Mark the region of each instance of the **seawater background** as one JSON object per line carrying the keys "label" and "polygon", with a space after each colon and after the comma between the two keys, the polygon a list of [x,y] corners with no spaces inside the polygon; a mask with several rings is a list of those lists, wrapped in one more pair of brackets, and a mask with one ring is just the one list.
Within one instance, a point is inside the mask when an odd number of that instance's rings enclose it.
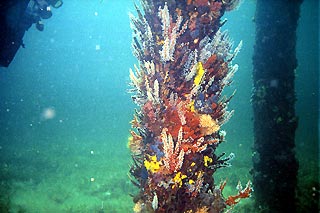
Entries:
{"label": "seawater background", "polygon": [[[33,27],[25,34],[24,41],[26,48],[21,48],[9,68],[0,70],[0,205],[2,210],[9,209],[14,212],[131,212],[132,202],[129,194],[135,191],[127,175],[130,162],[130,154],[126,146],[132,116],[135,107],[127,91],[129,87],[128,69],[137,63],[131,52],[131,31],[129,23],[128,12],[134,12],[133,2],[129,0],[104,0],[83,1],[69,0],[60,9],[53,9],[53,17],[45,21],[45,31],[39,32]],[[251,78],[252,67],[251,62],[254,40],[254,18],[255,0],[245,0],[238,10],[226,13],[225,17],[229,20],[223,28],[228,30],[236,45],[241,39],[245,43],[235,62],[241,66],[234,78],[234,82],[225,92],[229,95],[234,89],[238,90],[229,107],[235,110],[235,115],[224,127],[227,132],[227,142],[221,145],[218,151],[237,154],[232,167],[222,169],[216,173],[216,181],[228,178],[226,194],[235,193],[238,179],[245,183],[250,178],[251,158],[253,140],[250,98],[252,85]],[[299,117],[299,127],[297,131],[297,151],[301,166],[300,175],[308,181],[316,177],[318,161],[318,80],[319,75],[318,66],[319,34],[313,29],[318,29],[317,18],[312,11],[317,12],[318,4],[316,0],[306,0],[302,5],[300,24],[298,31],[297,53],[299,64],[297,71],[297,113]],[[42,115],[48,108],[56,113],[53,119],[44,119]],[[242,211],[246,205],[250,205],[251,201],[245,201],[235,210]]]}

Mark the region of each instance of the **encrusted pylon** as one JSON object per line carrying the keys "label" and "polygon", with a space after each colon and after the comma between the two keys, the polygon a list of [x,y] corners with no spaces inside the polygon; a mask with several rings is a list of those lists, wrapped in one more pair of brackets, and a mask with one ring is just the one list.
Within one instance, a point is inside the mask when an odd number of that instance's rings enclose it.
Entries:
{"label": "encrusted pylon", "polygon": [[138,106],[132,122],[132,129],[129,144],[134,162],[130,170],[132,181],[140,190],[134,198],[134,212],[221,212],[228,206],[233,206],[242,198],[248,197],[252,191],[250,181],[244,189],[239,186],[239,194],[225,199],[222,195],[223,185],[217,185],[212,177],[216,169],[230,165],[228,161],[235,155],[224,156],[224,154],[218,156],[214,153],[218,145],[224,141],[226,132],[220,128],[232,116],[233,112],[226,109],[233,94],[228,98],[221,95],[223,89],[231,83],[233,75],[238,69],[238,65],[232,65],[232,61],[239,51],[242,43],[233,49],[232,42],[228,36],[227,32],[223,32],[219,29],[225,22],[220,20],[225,11],[235,8],[238,1],[232,0],[201,0],[175,1],[141,0],[143,12],[136,6],[137,16],[130,15],[133,32],[133,52],[139,62],[139,66],[134,66],[134,70],[130,70],[130,76],[132,84],[133,100]]}

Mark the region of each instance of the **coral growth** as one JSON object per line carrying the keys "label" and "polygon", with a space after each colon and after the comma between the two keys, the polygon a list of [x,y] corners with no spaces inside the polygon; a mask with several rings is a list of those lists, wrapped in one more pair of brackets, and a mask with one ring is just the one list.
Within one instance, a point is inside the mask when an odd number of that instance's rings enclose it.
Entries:
{"label": "coral growth", "polygon": [[241,47],[241,43],[232,52],[232,43],[226,32],[220,32],[221,23],[220,19],[225,11],[234,7],[237,1],[209,0],[168,1],[142,0],[143,12],[137,7],[137,18],[130,14],[133,32],[133,52],[139,61],[139,65],[130,70],[130,76],[134,101],[138,106],[132,124],[131,136],[128,143],[132,152],[133,164],[130,170],[132,182],[141,190],[134,198],[134,212],[222,212],[227,205],[232,206],[238,203],[239,199],[249,197],[252,189],[249,182],[244,190],[239,185],[239,194],[226,199],[221,195],[225,184],[220,186],[216,185],[212,176],[216,169],[230,165],[228,161],[233,157],[233,153],[226,157],[216,155],[215,151],[218,145],[224,141],[225,131],[221,130],[221,126],[228,121],[233,112],[227,111],[227,106],[232,96],[228,98],[221,95],[223,89],[231,83],[231,78],[239,66],[230,64]]}

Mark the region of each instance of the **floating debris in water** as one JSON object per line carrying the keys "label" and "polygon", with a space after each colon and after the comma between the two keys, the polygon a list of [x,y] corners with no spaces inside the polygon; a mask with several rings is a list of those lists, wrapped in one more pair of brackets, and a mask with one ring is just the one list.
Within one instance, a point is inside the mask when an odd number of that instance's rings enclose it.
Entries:
{"label": "floating debris in water", "polygon": [[56,112],[54,108],[52,107],[47,107],[49,108],[44,108],[41,114],[41,119],[44,120],[48,120],[52,119],[56,116]]}

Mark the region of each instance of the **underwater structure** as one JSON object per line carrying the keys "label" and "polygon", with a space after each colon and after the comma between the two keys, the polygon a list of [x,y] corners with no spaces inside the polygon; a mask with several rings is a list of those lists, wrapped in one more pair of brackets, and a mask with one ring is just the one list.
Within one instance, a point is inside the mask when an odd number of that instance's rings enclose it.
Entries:
{"label": "underwater structure", "polygon": [[257,0],[255,20],[256,24],[256,36],[253,60],[254,69],[253,73],[254,91],[253,89],[252,101],[254,116],[254,148],[255,154],[253,157],[253,181],[255,188],[254,194],[256,203],[256,207],[264,212],[296,212],[296,192],[298,168],[298,163],[296,159],[294,150],[295,146],[295,131],[297,127],[297,118],[295,114],[295,103],[296,99],[294,90],[295,70],[297,66],[296,51],[296,30],[299,17],[301,0],[287,1],[289,0]]}
{"label": "underwater structure", "polygon": [[24,48],[23,38],[26,31],[34,24],[39,31],[44,31],[44,23],[40,20],[49,18],[53,15],[50,8],[59,8],[64,3],[60,0],[41,1],[29,0],[11,0],[9,1],[1,1],[0,6],[0,67],[8,67],[12,61],[20,47],[20,46]]}
{"label": "underwater structure", "polygon": [[133,52],[139,63],[130,73],[133,94],[132,99],[138,106],[132,121],[131,137],[129,137],[128,145],[131,150],[133,163],[130,169],[130,176],[133,183],[139,188],[139,192],[134,196],[134,212],[222,212],[229,206],[233,207],[240,199],[249,197],[252,189],[250,180],[243,188],[239,182],[237,187],[238,194],[226,198],[221,194],[227,182],[217,183],[213,180],[213,175],[218,168],[229,166],[229,161],[234,155],[216,154],[216,148],[224,141],[226,134],[222,127],[230,118],[234,112],[227,109],[228,104],[233,95],[226,97],[222,95],[222,90],[232,82],[232,78],[239,65],[232,65],[232,61],[241,48],[241,43],[233,49],[233,44],[227,33],[220,30],[225,21],[220,19],[226,11],[234,9],[237,5],[238,0],[170,0],[166,1],[152,0],[141,0],[142,10],[136,5],[137,16],[130,15],[133,32]]}

